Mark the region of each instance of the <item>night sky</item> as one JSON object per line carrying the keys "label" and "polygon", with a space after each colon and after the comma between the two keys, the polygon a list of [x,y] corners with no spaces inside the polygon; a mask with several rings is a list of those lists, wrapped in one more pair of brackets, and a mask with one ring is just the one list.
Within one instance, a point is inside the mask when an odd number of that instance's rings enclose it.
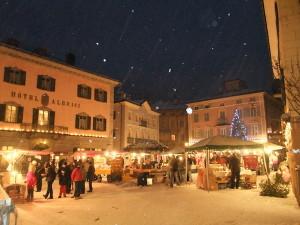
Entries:
{"label": "night sky", "polygon": [[246,81],[251,90],[269,89],[271,81],[271,71],[262,8],[260,0],[124,0],[25,0],[1,0],[0,7],[0,39],[14,38],[20,41],[22,48],[31,49],[42,47],[47,48],[50,56],[63,60],[66,53],[73,52],[76,56],[76,66],[106,75],[119,80],[123,83],[122,88],[135,99],[147,98],[154,101],[179,99],[184,100],[189,100],[202,97],[208,97],[217,94],[223,81],[238,78]]}

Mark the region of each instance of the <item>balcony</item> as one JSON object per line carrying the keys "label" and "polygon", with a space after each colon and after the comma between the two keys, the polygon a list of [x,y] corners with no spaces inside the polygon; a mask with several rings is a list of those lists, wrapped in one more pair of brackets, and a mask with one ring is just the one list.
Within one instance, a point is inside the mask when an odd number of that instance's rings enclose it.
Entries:
{"label": "balcony", "polygon": [[22,123],[20,126],[21,129],[32,131],[30,130],[38,130],[43,132],[43,131],[47,132],[50,131],[56,133],[67,133],[68,131],[68,127],[60,126],[56,126],[42,125],[38,125],[34,126],[30,123]]}
{"label": "balcony", "polygon": [[219,126],[230,125],[230,122],[225,118],[218,118],[216,124],[216,126]]}
{"label": "balcony", "polygon": [[127,137],[127,143],[130,144],[135,144],[149,142],[150,142],[154,140],[148,139],[137,138]]}
{"label": "balcony", "polygon": [[147,127],[147,121],[143,120],[140,120],[139,122],[139,126],[146,127]]}

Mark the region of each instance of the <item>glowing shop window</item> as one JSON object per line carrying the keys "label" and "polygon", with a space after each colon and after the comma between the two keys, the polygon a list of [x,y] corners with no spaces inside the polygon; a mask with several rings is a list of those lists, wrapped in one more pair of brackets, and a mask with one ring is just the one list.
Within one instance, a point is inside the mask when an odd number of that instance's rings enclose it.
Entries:
{"label": "glowing shop window", "polygon": [[38,125],[48,125],[49,123],[49,112],[44,110],[39,110],[38,119]]}
{"label": "glowing shop window", "polygon": [[17,108],[16,106],[8,105],[6,106],[5,121],[8,122],[17,122]]}

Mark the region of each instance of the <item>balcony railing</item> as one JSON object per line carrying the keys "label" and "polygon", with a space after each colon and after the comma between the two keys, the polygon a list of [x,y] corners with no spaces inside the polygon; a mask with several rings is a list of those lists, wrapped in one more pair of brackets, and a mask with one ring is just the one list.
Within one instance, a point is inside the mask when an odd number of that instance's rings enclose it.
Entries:
{"label": "balcony railing", "polygon": [[216,124],[216,126],[230,125],[230,123],[227,119],[223,118],[218,118]]}
{"label": "balcony railing", "polygon": [[147,121],[143,120],[140,120],[139,125],[145,127],[147,127]]}
{"label": "balcony railing", "polygon": [[22,123],[20,126],[21,129],[28,130],[34,130],[47,131],[51,131],[61,133],[67,133],[68,131],[68,127],[60,126],[41,125],[36,125],[34,126],[33,124],[29,123]]}
{"label": "balcony railing", "polygon": [[127,143],[130,144],[144,143],[147,142],[152,141],[154,140],[147,139],[137,138],[127,137]]}

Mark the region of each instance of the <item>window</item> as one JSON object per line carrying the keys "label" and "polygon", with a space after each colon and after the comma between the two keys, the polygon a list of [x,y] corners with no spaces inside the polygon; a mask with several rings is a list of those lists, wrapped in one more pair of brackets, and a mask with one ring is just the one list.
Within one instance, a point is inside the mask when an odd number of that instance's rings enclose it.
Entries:
{"label": "window", "polygon": [[55,79],[49,76],[45,75],[38,75],[37,82],[37,88],[44,90],[51,91],[55,91]]}
{"label": "window", "polygon": [[183,128],[184,126],[184,121],[183,120],[179,120],[179,128]]}
{"label": "window", "polygon": [[4,81],[9,83],[21,85],[25,85],[26,79],[26,72],[17,68],[7,67],[5,67],[4,70]]}
{"label": "window", "polygon": [[171,135],[171,140],[174,141],[176,140],[176,135],[174,134]]}
{"label": "window", "polygon": [[[116,139],[117,137],[117,130],[115,129],[113,129],[113,138]],[[128,135],[128,137],[129,137],[129,136]]]}
{"label": "window", "polygon": [[91,88],[89,86],[83,85],[78,85],[77,90],[77,96],[82,98],[91,99]]}
{"label": "window", "polygon": [[204,115],[204,119],[205,121],[209,121],[209,113],[205,113]]}
{"label": "window", "polygon": [[241,104],[242,102],[241,98],[240,100],[239,98],[237,101],[236,99],[236,104]]}
{"label": "window", "polygon": [[113,118],[115,121],[116,117],[116,113],[117,115],[116,111],[113,111]]}
{"label": "window", "polygon": [[196,106],[195,105],[194,110],[198,110],[199,108],[200,107]]}
{"label": "window", "polygon": [[6,122],[16,122],[17,118],[17,107],[12,105],[6,105],[5,121]]}
{"label": "window", "polygon": [[131,112],[129,112],[128,115],[128,120],[131,120]]}
{"label": "window", "polygon": [[250,110],[250,117],[256,117],[257,115],[257,108],[256,107],[252,107]]}
{"label": "window", "polygon": [[225,120],[225,112],[224,111],[220,111],[219,117],[221,120]]}
{"label": "window", "polygon": [[54,127],[55,112],[48,109],[33,109],[33,120],[32,122],[33,128],[40,129],[53,129]]}
{"label": "window", "polygon": [[75,124],[75,128],[85,130],[89,130],[91,127],[91,117],[87,116],[89,115],[83,114],[78,114],[77,116],[76,114]]}
{"label": "window", "polygon": [[106,119],[104,118],[98,117],[94,117],[93,120],[93,130],[100,131],[106,131]]}
{"label": "window", "polygon": [[195,123],[199,122],[199,115],[198,114],[194,114],[194,121]]}
{"label": "window", "polygon": [[23,107],[19,107],[15,105],[7,104],[0,104],[0,121],[8,122],[13,123],[22,123],[23,117]]}
{"label": "window", "polygon": [[107,92],[99,88],[97,89],[95,89],[94,92],[94,99],[97,101],[103,102],[107,102]]}
{"label": "window", "polygon": [[256,98],[254,97],[252,97],[248,100],[251,102],[255,102],[256,100]]}
{"label": "window", "polygon": [[49,121],[49,112],[44,110],[39,110],[38,115],[38,125],[44,126],[42,125],[48,125]]}
{"label": "window", "polygon": [[252,124],[251,127],[251,133],[253,136],[260,135],[260,131],[259,126],[258,124]]}
{"label": "window", "polygon": [[220,106],[224,106],[224,103],[221,103]]}
{"label": "window", "polygon": [[219,135],[221,135],[226,136],[227,134],[227,129],[225,128],[220,128],[219,131]]}

